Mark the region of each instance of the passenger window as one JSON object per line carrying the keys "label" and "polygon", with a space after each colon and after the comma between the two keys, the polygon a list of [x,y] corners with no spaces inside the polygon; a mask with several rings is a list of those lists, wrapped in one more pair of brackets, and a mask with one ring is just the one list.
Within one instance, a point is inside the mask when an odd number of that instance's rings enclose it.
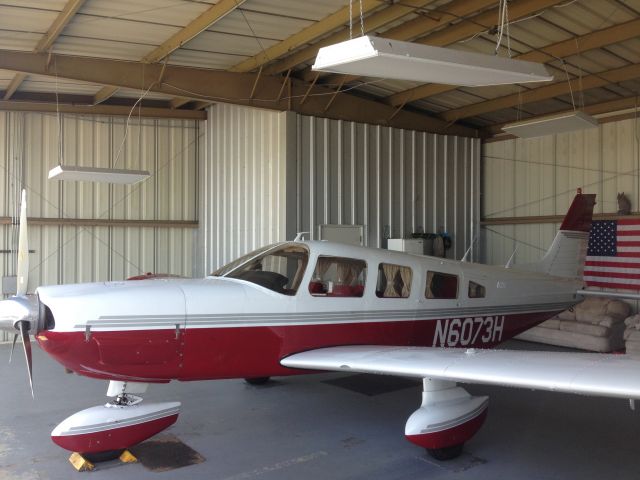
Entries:
{"label": "passenger window", "polygon": [[321,256],[318,259],[309,287],[309,292],[315,296],[342,297],[362,297],[364,292],[366,273],[367,275],[367,267],[364,261],[355,259],[339,257]]}
{"label": "passenger window", "polygon": [[459,276],[440,272],[428,271],[427,276],[426,297],[430,299],[453,299],[457,298],[458,292],[458,277]]}
{"label": "passenger window", "polygon": [[380,263],[378,270],[378,277],[376,287],[376,295],[380,298],[408,298],[410,294],[412,277],[412,270],[408,267],[390,264]]}
{"label": "passenger window", "polygon": [[471,298],[484,298],[486,295],[486,291],[484,286],[472,281],[469,281],[468,293],[468,297]]}

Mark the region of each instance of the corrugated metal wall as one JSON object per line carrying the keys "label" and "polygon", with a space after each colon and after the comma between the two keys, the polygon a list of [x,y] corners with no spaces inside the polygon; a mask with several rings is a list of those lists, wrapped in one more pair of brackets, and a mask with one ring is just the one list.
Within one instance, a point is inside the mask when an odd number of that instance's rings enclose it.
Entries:
{"label": "corrugated metal wall", "polygon": [[286,133],[289,114],[227,104],[217,104],[209,108],[205,155],[201,168],[201,207],[200,250],[203,255],[203,275],[249,251],[264,245],[286,239],[286,188],[287,150]]}
{"label": "corrugated metal wall", "polygon": [[477,232],[479,216],[479,171],[480,145],[478,140],[410,131],[220,104],[209,108],[207,155],[202,167],[202,228],[201,247],[205,254],[205,267],[211,270],[250,250],[271,242],[292,239],[297,231],[308,231],[315,239],[319,223],[364,224],[367,231],[366,245],[377,247],[386,246],[386,238],[406,236],[416,231],[434,232],[441,225],[453,236],[454,244],[449,256],[460,258]]}
{"label": "corrugated metal wall", "polygon": [[480,144],[476,139],[440,135],[334,120],[297,115],[297,143],[298,195],[300,199],[296,228],[317,235],[317,225],[322,224],[364,224],[368,232],[364,243],[373,247],[386,247],[386,239],[407,237],[414,232],[436,232],[441,226],[452,236],[453,246],[448,253],[451,258],[460,258],[471,243],[477,229],[479,218],[479,204],[476,200],[479,193],[480,176],[479,171]]}
{"label": "corrugated metal wall", "polygon": [[[525,140],[517,139],[485,144],[483,148],[483,217],[501,217],[549,215],[564,215],[578,187],[582,187],[584,192],[597,194],[596,213],[615,213],[617,209],[617,193],[624,191],[631,201],[633,211],[640,210],[640,158],[638,144],[640,129],[636,120],[631,119],[603,124],[596,128],[576,132]],[[530,225],[508,225],[483,227],[484,262],[494,264],[504,264],[517,246],[516,263],[525,263],[539,259],[553,240],[558,224],[534,224]]]}
{"label": "corrugated metal wall", "polygon": [[[28,192],[28,213],[30,217],[97,219],[160,220],[197,220],[197,195],[198,155],[201,132],[197,121],[139,119],[132,117],[127,130],[125,118],[61,115],[59,123],[56,115],[34,113],[0,112],[0,183],[3,187],[0,203],[0,216],[18,216],[20,190],[24,184]],[[31,225],[29,231],[30,248],[36,251],[30,255],[29,291],[33,291],[38,285],[121,279],[148,271],[192,275],[194,264],[195,229],[178,228],[45,226]],[[60,182],[47,180],[48,171],[61,162],[65,164],[150,170],[152,177],[135,186],[121,186],[83,182]],[[2,225],[2,250],[15,250],[17,246],[17,227]],[[1,253],[0,268],[3,275],[14,275],[16,253]]]}

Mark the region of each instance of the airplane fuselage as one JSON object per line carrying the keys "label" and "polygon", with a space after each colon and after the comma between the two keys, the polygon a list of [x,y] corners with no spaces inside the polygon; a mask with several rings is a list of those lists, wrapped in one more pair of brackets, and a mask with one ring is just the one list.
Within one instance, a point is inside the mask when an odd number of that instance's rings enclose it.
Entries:
{"label": "airplane fuselage", "polygon": [[[486,348],[494,346],[570,307],[579,301],[575,292],[583,285],[580,281],[524,271],[324,242],[289,242],[272,247],[306,250],[304,265],[297,273],[297,291],[276,291],[249,280],[227,276],[210,276],[203,279],[160,279],[42,287],[38,291],[41,302],[49,308],[56,326],[38,332],[37,339],[43,349],[70,370],[90,377],[122,381],[158,382],[290,375],[302,372],[281,366],[280,361],[290,354],[322,347],[359,344]],[[338,258],[358,267],[359,280],[351,279],[351,286],[342,288],[330,281],[317,288],[320,258]],[[455,277],[455,291],[438,295],[430,291],[433,273],[449,280]],[[386,279],[387,297],[380,284],[381,271],[396,279]]]}

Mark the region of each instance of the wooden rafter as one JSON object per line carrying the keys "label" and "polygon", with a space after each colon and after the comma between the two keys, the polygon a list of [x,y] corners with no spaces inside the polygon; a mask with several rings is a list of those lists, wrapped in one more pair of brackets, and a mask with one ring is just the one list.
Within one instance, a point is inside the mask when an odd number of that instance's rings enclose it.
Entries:
{"label": "wooden rafter", "polygon": [[93,101],[93,105],[97,105],[105,101],[113,96],[117,91],[119,87],[107,86],[103,86],[94,96]]}
{"label": "wooden rafter", "polygon": [[[288,70],[315,57],[320,48],[349,39],[349,28],[347,27],[326,37],[310,46],[299,50],[264,69],[264,73],[271,75],[280,73]],[[410,14],[434,1],[435,0],[405,0],[400,4],[395,4],[370,15],[365,19],[364,26],[365,32],[369,32],[374,31],[402,18],[403,17]]]}
{"label": "wooden rafter", "polygon": [[[142,89],[163,94],[174,95],[178,92],[191,92],[188,97],[197,100],[215,101],[219,99],[229,103],[255,106],[277,110],[292,110],[302,114],[322,116],[327,96],[335,93],[331,89],[316,85],[304,103],[299,102],[308,86],[299,80],[291,79],[291,95],[287,98],[276,99],[282,85],[282,77],[263,74],[254,99],[246,99],[255,81],[255,74],[230,72],[169,65],[165,68],[159,64],[92,58],[83,58],[56,54],[50,55],[0,50],[0,68],[30,74],[54,76],[48,65],[50,60],[56,64],[55,75],[59,77],[95,83],[103,83],[124,88]],[[341,101],[333,104],[327,115],[332,118],[440,133],[467,136],[477,136],[477,130],[457,125],[451,125],[425,114],[403,111],[389,121],[394,112],[392,107],[379,102],[342,92]],[[163,82],[156,82],[163,70]]]}
{"label": "wooden rafter", "polygon": [[[545,62],[575,54],[578,47],[580,52],[599,48],[636,37],[640,31],[640,18],[609,27],[556,43],[519,55],[513,58],[535,62]],[[385,102],[395,106],[450,91],[455,90],[456,86],[433,84],[425,84],[392,95],[386,98]]]}
{"label": "wooden rafter", "polygon": [[571,89],[574,93],[594,88],[602,87],[612,83],[618,83],[640,77],[640,63],[638,63],[586,76],[581,79],[574,79],[569,82],[562,81],[541,87],[534,88],[524,92],[501,97],[446,111],[439,116],[450,123],[462,119],[524,104],[545,100],[569,93]]}
{"label": "wooden rafter", "polygon": [[[34,50],[35,53],[40,53],[48,50],[59,36],[65,27],[81,7],[85,0],[68,0],[62,11],[58,15],[45,34],[38,42]],[[9,100],[26,77],[26,75],[16,74],[4,94],[4,100]]]}
{"label": "wooden rafter", "polygon": [[152,63],[160,61],[166,57],[215,23],[244,3],[246,0],[220,0],[186,26],[177,32],[161,45],[143,57],[142,61],[146,63]]}
{"label": "wooden rafter", "polygon": [[[173,35],[166,41],[143,57],[142,61],[146,63],[151,63],[158,62],[164,59],[174,51],[221,19],[247,0],[222,0],[211,7]],[[107,85],[95,94],[93,104],[97,105],[107,100],[117,92],[118,86]],[[183,97],[177,97],[171,101],[171,108],[178,108],[191,100]]]}
{"label": "wooden rafter", "polygon": [[170,108],[175,109],[176,109],[190,102],[191,100],[190,98],[182,97],[176,97],[169,101],[170,105]]}
{"label": "wooden rafter", "polygon": [[[292,35],[278,43],[245,60],[230,68],[229,71],[236,72],[247,72],[253,70],[262,66],[269,62],[273,61],[299,47],[307,44],[337,29],[342,27],[349,22],[349,6],[345,6],[336,12]],[[385,3],[381,0],[362,0],[362,7],[363,13],[367,14]],[[359,16],[359,7],[351,8],[355,17]]]}
{"label": "wooden rafter", "polygon": [[[493,8],[459,23],[449,28],[445,28],[418,39],[414,42],[435,46],[446,46],[470,37],[484,30],[494,27],[498,21],[498,8]],[[540,12],[544,10],[566,2],[563,0],[521,0],[509,6],[509,18],[512,22]]]}

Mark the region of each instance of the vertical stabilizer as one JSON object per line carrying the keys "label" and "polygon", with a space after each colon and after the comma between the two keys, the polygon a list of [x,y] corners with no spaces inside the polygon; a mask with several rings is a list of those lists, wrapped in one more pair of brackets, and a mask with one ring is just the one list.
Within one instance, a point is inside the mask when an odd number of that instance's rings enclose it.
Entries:
{"label": "vertical stabilizer", "polygon": [[544,256],[539,262],[520,266],[520,269],[536,271],[556,276],[575,278],[582,278],[592,220],[593,210],[595,203],[595,194],[583,194],[579,190],[568,211],[552,244]]}

